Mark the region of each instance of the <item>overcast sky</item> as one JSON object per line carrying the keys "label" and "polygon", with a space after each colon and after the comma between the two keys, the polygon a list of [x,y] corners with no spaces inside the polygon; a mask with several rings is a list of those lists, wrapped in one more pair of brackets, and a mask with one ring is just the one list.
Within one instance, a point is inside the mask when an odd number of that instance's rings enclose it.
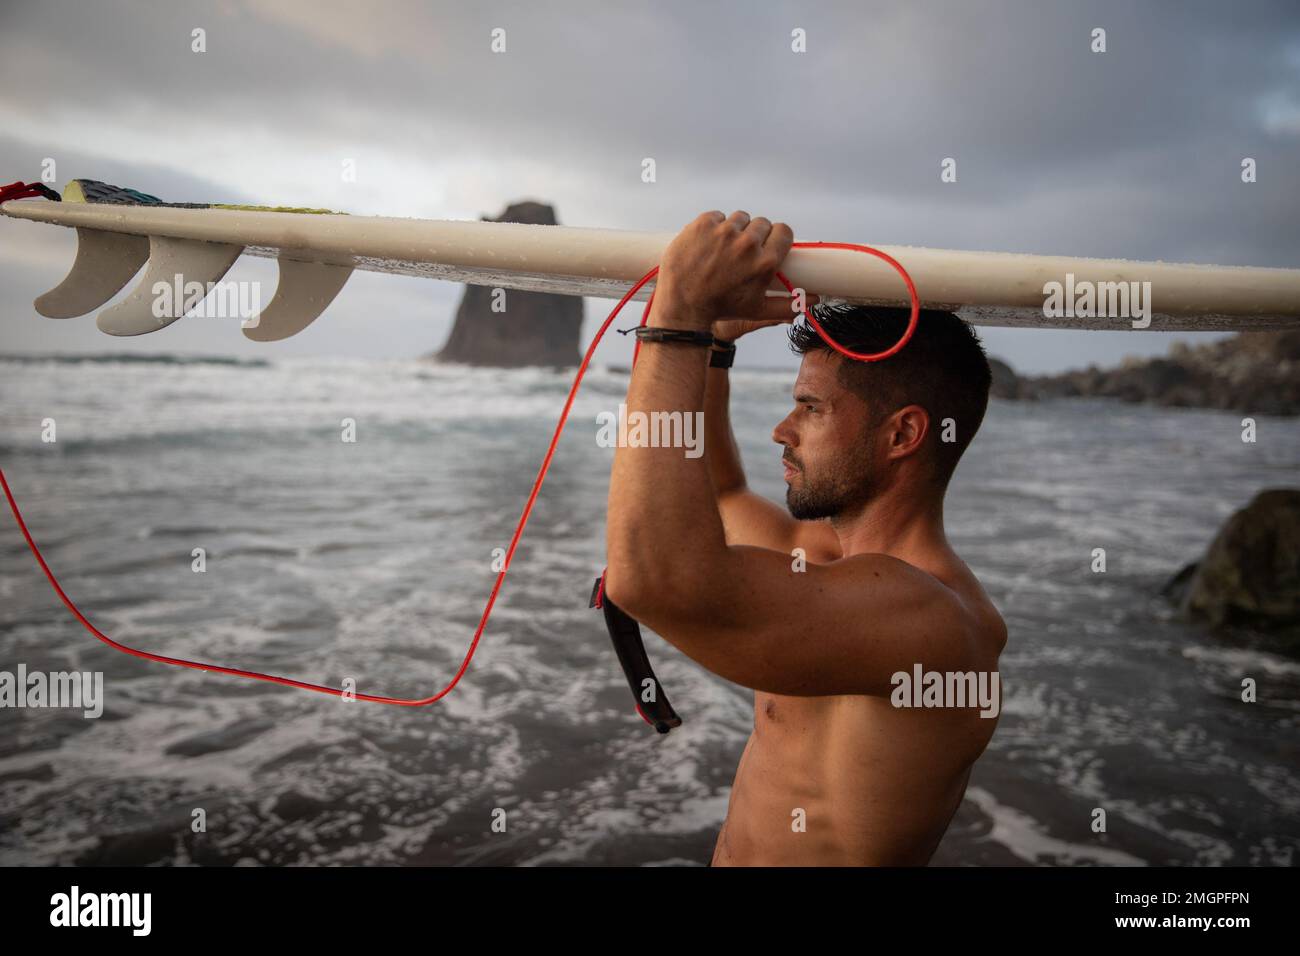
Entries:
{"label": "overcast sky", "polygon": [[[797,238],[1060,254],[1283,266],[1300,266],[1300,2],[979,2],[475,2],[33,2],[2,0],[0,15],[0,182],[39,179],[43,158],[56,160],[58,187],[78,176],[129,185],[168,199],[322,206],[353,213],[438,218],[496,216],[510,202],[528,197],[554,204],[562,224],[673,231],[707,208],[743,209],[791,223]],[[30,302],[65,275],[76,246],[71,230],[0,220],[0,352],[160,351],[258,355],[414,356],[441,345],[461,287],[418,279],[356,273],[323,318],[301,335],[276,345],[249,344],[232,324],[194,319],[136,339],[113,339],[95,331],[93,317],[55,322],[35,315]],[[989,350],[1022,370],[1045,371],[1167,350],[1173,334],[984,330]],[[746,351],[755,364],[793,363],[780,335],[768,333]],[[274,280],[273,264],[245,257],[229,277]],[[587,334],[613,303],[587,299]],[[630,343],[618,341],[601,353],[608,362],[625,362]],[[1241,183],[1242,157],[1258,161],[1258,183]],[[957,159],[958,182],[939,181],[944,157]],[[1090,52],[1091,30],[1106,29],[1107,53]],[[641,182],[643,158],[657,160],[657,182]],[[505,29],[506,53],[491,52],[491,30]],[[807,53],[790,51],[795,28],[807,31]],[[191,52],[193,29],[206,30],[206,53]],[[356,182],[342,181],[343,161],[355,161]]]}

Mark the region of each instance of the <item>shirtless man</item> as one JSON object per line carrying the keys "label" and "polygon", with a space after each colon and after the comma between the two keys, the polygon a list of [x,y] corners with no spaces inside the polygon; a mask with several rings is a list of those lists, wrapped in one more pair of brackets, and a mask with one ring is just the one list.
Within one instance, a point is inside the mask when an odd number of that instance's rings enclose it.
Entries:
{"label": "shirtless man", "polygon": [[[615,454],[609,499],[607,592],[618,605],[704,667],[755,692],[755,724],[739,765],[712,865],[922,865],[929,861],[961,800],[973,762],[984,751],[996,723],[976,706],[895,707],[896,675],[923,672],[993,674],[1006,639],[1005,625],[976,579],[947,543],[943,526],[943,500],[948,479],[983,418],[991,373],[971,329],[950,313],[926,311],[910,344],[892,359],[868,364],[844,358],[802,326],[791,331],[792,344],[805,355],[794,388],[794,409],[772,432],[783,449],[789,514],[747,489],[727,417],[727,371],[709,367],[709,348],[677,342],[644,342],[629,386],[627,412],[706,411],[705,455],[691,459],[678,447],[620,447]],[[717,211],[700,215],[678,235],[663,255],[649,326],[711,332],[724,339],[792,318],[790,299],[764,296],[794,238],[788,226],[737,212],[728,217]],[[908,310],[817,308],[815,313],[833,339],[855,352],[878,352],[900,339]]]}

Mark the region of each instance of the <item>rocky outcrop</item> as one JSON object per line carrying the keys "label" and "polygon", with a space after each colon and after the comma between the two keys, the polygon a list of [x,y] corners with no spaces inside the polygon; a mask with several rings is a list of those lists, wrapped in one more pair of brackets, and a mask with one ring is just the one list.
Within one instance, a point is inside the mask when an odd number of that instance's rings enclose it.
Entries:
{"label": "rocky outcrop", "polygon": [[1176,342],[1167,356],[1153,359],[1126,359],[1118,368],[1103,370],[1095,366],[1052,376],[1019,378],[1013,389],[1000,397],[1013,398],[1101,397],[1176,407],[1218,408],[1256,414],[1300,415],[1300,329],[1274,332],[1245,332],[1228,339],[1196,346]]}
{"label": "rocky outcrop", "polygon": [[1009,364],[997,358],[989,357],[988,360],[992,376],[990,389],[990,393],[993,397],[1005,399],[1017,399],[1025,397],[1022,393],[1023,388],[1022,381]]}
{"label": "rocky outcrop", "polygon": [[1300,489],[1275,489],[1261,492],[1244,508],[1233,514],[1220,530],[1201,561],[1185,568],[1165,587],[1165,594],[1177,602],[1187,615],[1215,626],[1227,624],[1274,627],[1300,624]]}
{"label": "rocky outcrop", "polygon": [[[515,290],[504,290],[504,311],[493,311],[494,291],[490,286],[467,285],[450,335],[442,350],[434,356],[437,360],[483,366],[508,367],[535,366],[573,366],[579,361],[579,339],[583,316],[583,300],[579,297]],[[553,207],[538,202],[526,201],[510,205],[500,217],[484,221],[556,225],[556,216]]]}

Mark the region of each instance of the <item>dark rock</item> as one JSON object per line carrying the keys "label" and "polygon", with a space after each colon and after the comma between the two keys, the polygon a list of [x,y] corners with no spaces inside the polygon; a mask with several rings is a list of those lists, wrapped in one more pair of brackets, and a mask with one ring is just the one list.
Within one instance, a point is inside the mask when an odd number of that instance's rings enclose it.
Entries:
{"label": "dark rock", "polygon": [[166,755],[192,757],[234,749],[239,747],[274,727],[274,723],[266,720],[254,718],[237,721],[223,728],[196,735],[171,745],[164,751]]}
{"label": "dark rock", "polygon": [[1188,582],[1181,604],[1185,613],[1214,625],[1239,624],[1267,627],[1300,624],[1300,489],[1277,489],[1261,492],[1244,508],[1233,514],[1220,530]]}
{"label": "dark rock", "polygon": [[[80,852],[73,861],[76,866],[145,866],[174,861],[184,844],[192,855],[199,844],[206,844],[206,834],[195,834],[192,829],[194,817],[192,807],[141,815],[121,829],[99,835],[96,844]],[[224,799],[195,796],[193,805],[205,807],[209,821],[229,805]]]}
{"label": "dark rock", "polygon": [[16,781],[48,782],[54,779],[54,771],[51,763],[41,763],[30,768],[11,771],[4,773],[0,773],[0,784]]}
{"label": "dark rock", "polygon": [[1175,603],[1181,605],[1188,592],[1193,577],[1201,562],[1191,562],[1185,566],[1171,578],[1161,589],[1161,595]]}
{"label": "dark rock", "polygon": [[[505,290],[505,312],[492,311],[494,292],[490,286],[467,285],[449,339],[436,357],[439,361],[498,367],[551,366],[564,367],[576,365],[579,360],[579,339],[583,317],[583,301],[580,297],[516,290]],[[558,224],[552,206],[526,201],[510,205],[502,216],[487,221],[548,225]]]}
{"label": "dark rock", "polygon": [[1196,382],[1196,373],[1186,366],[1170,360],[1157,358],[1144,362],[1128,363],[1101,379],[1098,384],[1096,393],[1104,397],[1115,397],[1132,402],[1157,402],[1174,390],[1185,389]]}
{"label": "dark rock", "polygon": [[272,808],[272,813],[282,820],[291,821],[312,819],[326,812],[330,808],[327,803],[294,790],[290,790],[280,795]]}
{"label": "dark rock", "polygon": [[80,853],[75,860],[76,866],[144,866],[172,859],[183,837],[184,829],[188,829],[190,820],[177,818],[134,832],[101,836],[96,845]]}
{"label": "dark rock", "polygon": [[1002,396],[1014,398],[1104,397],[1174,407],[1197,407],[1233,410],[1249,414],[1300,415],[1300,329],[1274,332],[1245,332],[1228,339],[1196,346],[1176,342],[1166,357],[1143,360],[1130,358],[1114,369],[1102,370],[1094,366],[1046,377],[1020,378],[1016,393]]}
{"label": "dark rock", "polygon": [[996,358],[989,357],[988,361],[992,375],[990,394],[994,397],[1004,399],[1016,399],[1021,397],[1021,380],[1008,363]]}

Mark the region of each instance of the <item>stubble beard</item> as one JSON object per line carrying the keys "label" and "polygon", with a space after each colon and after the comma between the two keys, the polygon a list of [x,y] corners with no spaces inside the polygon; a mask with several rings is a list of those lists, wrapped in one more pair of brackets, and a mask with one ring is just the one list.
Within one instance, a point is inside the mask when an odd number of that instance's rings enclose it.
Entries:
{"label": "stubble beard", "polygon": [[799,463],[785,457],[798,471],[787,487],[786,501],[789,512],[798,521],[841,517],[846,511],[857,510],[873,497],[875,483],[866,454],[843,455],[821,468],[818,475],[809,475]]}

